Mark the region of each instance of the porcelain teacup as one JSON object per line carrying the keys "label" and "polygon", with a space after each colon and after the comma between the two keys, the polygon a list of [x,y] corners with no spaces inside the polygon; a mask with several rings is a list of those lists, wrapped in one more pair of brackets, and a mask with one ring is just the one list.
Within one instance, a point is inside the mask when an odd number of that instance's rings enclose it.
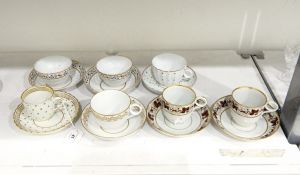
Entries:
{"label": "porcelain teacup", "polygon": [[34,120],[38,121],[42,121],[49,120],[57,111],[61,110],[61,98],[57,97],[54,96],[54,91],[51,87],[47,86],[34,86],[27,89],[22,93],[21,97],[23,106],[24,106],[24,112],[27,116],[32,118]]}
{"label": "porcelain teacup", "polygon": [[278,109],[278,104],[273,101],[268,101],[266,94],[260,90],[253,87],[243,86],[237,88],[233,90],[231,95],[229,98],[228,102],[231,109],[232,124],[237,127],[243,130],[251,130],[256,127],[256,124],[263,114],[277,111]]}
{"label": "porcelain teacup", "polygon": [[193,73],[191,70],[187,68],[187,63],[184,57],[183,57],[179,55],[169,53],[166,53],[155,56],[152,61],[152,68],[151,66],[152,73],[156,81],[161,84],[165,86],[169,86],[175,84],[177,84],[184,79],[187,80],[193,77]]}
{"label": "porcelain teacup", "polygon": [[125,129],[128,125],[129,119],[133,117],[138,116],[142,111],[143,107],[136,103],[131,100],[130,96],[125,93],[121,91],[115,90],[105,90],[100,92],[93,96],[91,103],[91,110],[96,119],[97,124],[105,131],[110,133],[114,133],[119,132]]}
{"label": "porcelain teacup", "polygon": [[109,86],[114,87],[122,86],[123,85],[127,82],[131,75],[131,69],[133,65],[131,60],[127,57],[121,56],[115,55],[117,56],[108,56],[101,59],[97,62],[96,69],[97,67],[99,77],[103,80],[103,82]]}
{"label": "porcelain teacup", "polygon": [[70,58],[63,56],[48,56],[42,58],[35,62],[34,67],[34,69],[37,74],[37,76],[44,80],[45,84],[47,84],[51,86],[62,85],[60,84],[66,85],[72,82],[72,77],[73,72],[72,65],[72,61]]}
{"label": "porcelain teacup", "polygon": [[197,97],[195,91],[191,88],[186,86],[180,85],[174,85],[167,88],[163,91],[161,100],[162,106],[162,111],[164,116],[166,120],[166,124],[170,126],[183,124],[190,118],[193,111],[199,109],[203,107],[207,104],[206,98],[202,97],[201,96]]}

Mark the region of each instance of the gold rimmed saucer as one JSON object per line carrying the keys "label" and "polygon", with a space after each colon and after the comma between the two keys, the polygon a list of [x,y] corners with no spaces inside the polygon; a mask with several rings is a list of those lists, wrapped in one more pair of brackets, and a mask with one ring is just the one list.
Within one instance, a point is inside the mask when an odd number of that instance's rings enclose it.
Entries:
{"label": "gold rimmed saucer", "polygon": [[[97,124],[96,120],[98,119],[92,114],[90,104],[88,104],[84,109],[81,116],[81,122],[86,131],[92,135],[103,140],[114,140],[132,135],[139,131],[144,125],[146,120],[146,111],[144,106],[140,115],[128,119],[128,124],[125,128],[120,131],[112,133],[107,131],[103,130],[101,126]],[[140,102],[136,99],[132,97],[130,97],[133,102],[142,106],[143,106],[141,102]]]}
{"label": "gold rimmed saucer", "polygon": [[131,72],[131,76],[127,82],[123,85],[120,87],[110,87],[104,83],[103,82],[98,75],[98,71],[95,65],[87,71],[84,77],[84,82],[86,86],[89,91],[95,94],[104,90],[112,90],[110,89],[119,90],[125,92],[129,92],[133,90],[138,87],[141,81],[141,74],[137,67],[133,66],[132,67],[130,71]]}
{"label": "gold rimmed saucer", "polygon": [[182,125],[183,126],[175,125],[172,127],[168,126],[164,117],[161,110],[161,96],[159,96],[155,98],[148,104],[147,111],[147,121],[150,126],[154,129],[160,133],[168,136],[177,137],[189,135],[197,133],[206,127],[209,123],[211,119],[211,112],[209,106],[207,105],[198,110],[194,111],[191,116],[190,120],[186,121],[188,122]]}
{"label": "gold rimmed saucer", "polygon": [[231,110],[229,106],[228,105],[228,100],[230,97],[230,95],[221,98],[216,101],[211,107],[213,119],[215,123],[217,128],[224,133],[233,138],[244,141],[257,140],[269,137],[275,133],[278,129],[280,126],[280,120],[279,116],[277,112],[273,112],[264,114],[261,118],[256,124],[255,128],[252,129],[247,131],[237,127],[232,121],[231,119],[230,110]]}
{"label": "gold rimmed saucer", "polygon": [[23,111],[24,107],[23,104],[18,105],[13,115],[13,119],[16,126],[20,129],[28,133],[36,135],[45,135],[55,133],[64,129],[68,127],[77,120],[80,114],[80,105],[78,101],[75,97],[68,93],[60,91],[55,91],[55,96],[59,97],[62,99],[62,103],[64,103],[66,107],[66,109],[62,109],[57,112],[48,120],[40,122],[35,121],[31,118],[25,115]]}

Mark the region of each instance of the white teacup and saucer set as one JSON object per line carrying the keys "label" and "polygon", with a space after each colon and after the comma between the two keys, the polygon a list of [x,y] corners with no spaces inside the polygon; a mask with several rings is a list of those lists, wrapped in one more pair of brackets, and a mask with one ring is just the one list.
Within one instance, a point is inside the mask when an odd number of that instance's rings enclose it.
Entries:
{"label": "white teacup and saucer set", "polygon": [[44,85],[46,84],[50,86],[54,89],[57,90],[61,90],[70,88],[74,87],[81,82],[85,73],[85,70],[83,66],[77,61],[67,57],[58,55],[56,56],[50,56],[44,57],[35,62],[34,67],[30,73],[28,79],[29,82],[31,86],[38,85]]}
{"label": "white teacup and saucer set", "polygon": [[114,140],[123,137],[131,135],[135,133],[144,126],[146,118],[146,112],[144,106],[136,98],[130,97],[127,93],[117,90],[103,90],[92,97],[91,102],[85,108],[82,113],[81,122],[86,131],[95,136],[104,140]]}
{"label": "white teacup and saucer set", "polygon": [[196,81],[197,77],[196,74],[193,69],[187,66],[187,62],[185,58],[179,55],[171,53],[165,53],[155,56],[152,60],[152,65],[148,67],[143,71],[142,78],[143,84],[146,88],[152,92],[157,94],[161,94],[163,90],[167,87],[171,85],[178,84],[188,86],[193,86]]}
{"label": "white teacup and saucer set", "polygon": [[107,56],[101,59],[97,62],[96,66],[91,67],[86,73],[84,77],[84,82],[88,90],[95,94],[104,90],[119,90],[125,92],[129,92],[133,90],[138,87],[141,81],[141,75],[137,67],[134,66],[130,58],[124,56],[116,55],[111,56]]}
{"label": "white teacup and saucer set", "polygon": [[212,106],[213,119],[216,125],[219,129],[228,135],[236,139],[245,141],[262,139],[270,136],[276,132],[280,126],[280,119],[278,113],[276,112],[278,109],[278,105],[273,101],[268,101],[266,94],[257,88],[245,86],[242,86],[237,88],[232,91],[231,95],[225,96],[217,100]]}
{"label": "white teacup and saucer set", "polygon": [[31,134],[42,135],[51,134],[62,130],[68,127],[76,121],[80,114],[80,105],[78,101],[75,97],[68,93],[60,91],[54,91],[51,87],[47,86],[34,86],[27,89],[22,93],[21,97],[22,103],[18,105],[15,111],[13,116],[14,122],[18,128],[22,130]]}
{"label": "white teacup and saucer set", "polygon": [[160,133],[169,136],[175,137],[188,135],[196,133],[200,131],[204,128],[209,124],[211,118],[211,114],[210,109],[205,98],[201,96],[197,97],[195,91],[191,87],[180,85],[173,85],[165,89],[161,95],[153,99],[149,104],[147,108],[147,121],[150,126]]}

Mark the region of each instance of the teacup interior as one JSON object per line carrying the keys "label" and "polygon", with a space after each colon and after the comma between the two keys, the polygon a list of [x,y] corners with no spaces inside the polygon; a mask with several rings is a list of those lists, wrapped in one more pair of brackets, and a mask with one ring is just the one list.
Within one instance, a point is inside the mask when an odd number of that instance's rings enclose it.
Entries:
{"label": "teacup interior", "polygon": [[240,104],[249,107],[258,107],[262,106],[266,104],[267,99],[264,93],[258,90],[253,88],[243,87],[242,88],[238,88],[233,91],[232,95],[235,101],[236,101]]}
{"label": "teacup interior", "polygon": [[177,71],[183,69],[187,64],[185,58],[179,55],[168,53],[163,53],[165,54],[161,54],[154,57],[152,61],[152,65],[158,69],[165,71]]}
{"label": "teacup interior", "polygon": [[24,102],[30,104],[39,104],[44,102],[50,98],[52,97],[52,93],[48,91],[38,90],[33,92],[32,92],[24,97]]}
{"label": "teacup interior", "polygon": [[111,75],[123,73],[127,71],[131,68],[132,64],[131,60],[125,57],[121,56],[108,56],[103,58],[98,61],[96,66],[98,71],[102,73]]}
{"label": "teacup interior", "polygon": [[41,73],[55,73],[63,71],[67,69],[71,66],[72,66],[72,60],[69,58],[62,56],[50,56],[39,59],[36,63],[35,61],[34,68],[35,70]]}
{"label": "teacup interior", "polygon": [[163,94],[163,98],[168,102],[174,105],[188,105],[194,102],[196,98],[196,95],[193,90],[190,89],[186,87],[182,86],[172,86],[164,90]]}
{"label": "teacup interior", "polygon": [[115,90],[106,90],[97,94],[92,98],[91,102],[91,106],[94,111],[100,114],[105,115],[113,115],[118,114],[124,111],[128,108],[129,108],[130,102],[130,97],[125,93],[121,91]]}

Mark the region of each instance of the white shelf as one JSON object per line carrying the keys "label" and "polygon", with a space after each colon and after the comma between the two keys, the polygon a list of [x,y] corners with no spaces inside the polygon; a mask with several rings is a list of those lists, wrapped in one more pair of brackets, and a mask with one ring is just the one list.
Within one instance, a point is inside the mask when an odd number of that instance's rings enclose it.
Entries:
{"label": "white shelf", "polygon": [[[288,143],[281,129],[269,138],[251,142],[243,142],[232,139],[218,131],[212,124],[197,134],[181,138],[171,138],[158,133],[146,124],[142,130],[135,135],[116,141],[102,141],[85,132],[83,138],[72,144],[66,137],[71,128],[54,135],[44,136],[32,136],[22,132],[15,127],[12,120],[12,113],[20,101],[20,95],[28,86],[26,78],[35,59],[45,55],[58,54],[56,53],[36,52],[38,53],[8,53],[0,55],[0,80],[4,83],[0,95],[0,109],[1,113],[0,122],[0,168],[1,174],[37,174],[42,172],[52,174],[165,174],[239,174],[243,173],[252,174],[296,174],[300,172],[300,153],[297,147]],[[268,92],[258,73],[250,59],[242,59],[233,51],[181,51],[176,52],[186,57],[191,66],[197,73],[198,79],[194,87],[198,94],[206,96],[210,105],[220,97],[230,94],[231,90],[237,86],[246,85],[254,86]],[[130,56],[139,67],[141,72],[145,66],[150,65],[152,56],[160,52],[144,51],[138,52],[125,52],[120,54]],[[104,54],[97,52],[62,52],[62,55],[80,57],[79,61],[91,65]],[[138,98],[145,106],[156,96],[147,90],[141,85],[129,95]],[[82,85],[78,88],[69,92],[78,98],[84,108],[93,95]],[[221,150],[234,151],[245,151],[241,154],[222,155]],[[77,121],[76,126],[82,129],[81,123]]]}

